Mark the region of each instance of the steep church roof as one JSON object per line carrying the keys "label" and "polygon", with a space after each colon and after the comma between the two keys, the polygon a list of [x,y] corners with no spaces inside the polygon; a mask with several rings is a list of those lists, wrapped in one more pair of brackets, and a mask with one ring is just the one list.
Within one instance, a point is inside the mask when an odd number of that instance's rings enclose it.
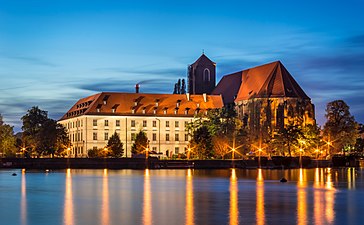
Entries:
{"label": "steep church roof", "polygon": [[220,93],[223,97],[224,104],[229,103],[233,103],[236,97],[240,87],[242,79],[242,72],[239,72],[228,75],[225,75],[220,81],[212,93],[214,95],[220,95]]}
{"label": "steep church roof", "polygon": [[191,66],[200,64],[202,65],[209,64],[213,63],[211,64],[216,64],[216,63],[212,61],[203,53],[192,65],[191,63]]}
{"label": "steep church roof", "polygon": [[270,63],[249,69],[242,71],[242,85],[241,85],[235,101],[251,99],[251,98],[284,97],[294,97],[298,98],[309,99],[309,98],[292,76],[283,65],[279,60],[274,62]]}
{"label": "steep church roof", "polygon": [[[235,96],[235,101],[247,100],[253,98],[262,98],[289,97],[293,97],[306,99],[310,99],[279,60],[274,62],[270,63],[244,70],[229,75],[225,75],[221,80],[213,92],[213,94],[222,94],[224,99],[224,103],[232,103]],[[240,82],[237,81],[238,78],[241,78]]]}

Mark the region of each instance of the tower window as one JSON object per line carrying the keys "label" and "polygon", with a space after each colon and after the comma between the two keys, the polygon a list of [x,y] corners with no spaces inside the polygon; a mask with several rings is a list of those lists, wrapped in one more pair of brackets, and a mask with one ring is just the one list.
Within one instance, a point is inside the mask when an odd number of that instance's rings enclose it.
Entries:
{"label": "tower window", "polygon": [[210,74],[210,70],[207,68],[205,68],[203,74],[203,81],[206,82],[210,82],[211,79]]}

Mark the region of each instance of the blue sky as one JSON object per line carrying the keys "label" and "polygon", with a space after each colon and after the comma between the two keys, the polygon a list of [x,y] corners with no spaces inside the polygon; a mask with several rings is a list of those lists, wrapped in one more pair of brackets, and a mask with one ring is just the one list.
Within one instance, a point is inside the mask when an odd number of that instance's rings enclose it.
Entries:
{"label": "blue sky", "polygon": [[326,103],[333,100],[342,99],[346,101],[357,121],[364,123],[364,23],[364,0],[330,1],[226,1],[124,1],[108,0],[96,1],[64,0],[60,1],[38,0],[29,1],[9,0],[0,0],[0,113],[4,116],[5,122],[12,124],[16,131],[20,131],[21,123],[20,119],[30,107],[37,105],[48,112],[52,118],[58,119],[80,98],[102,91],[132,91],[136,82],[147,80],[141,87],[141,92],[154,92],[171,93],[176,79],[185,77],[187,65],[194,62],[204,49],[207,56],[217,63],[218,81],[222,75],[280,59],[316,105],[316,119],[321,126],[325,122],[324,113]]}

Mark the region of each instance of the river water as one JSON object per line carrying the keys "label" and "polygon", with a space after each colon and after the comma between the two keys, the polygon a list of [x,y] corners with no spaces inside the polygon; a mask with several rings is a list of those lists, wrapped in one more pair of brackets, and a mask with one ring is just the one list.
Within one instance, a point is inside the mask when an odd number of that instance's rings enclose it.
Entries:
{"label": "river water", "polygon": [[[89,170],[41,171],[0,170],[0,224],[9,225],[51,225],[107,224],[144,225],[186,225],[231,224],[364,224],[364,170],[350,168],[342,169],[318,168],[312,169],[278,170],[241,170],[237,169],[223,170]],[[287,183],[279,183],[281,177],[288,179]],[[14,172],[18,176],[11,176]]]}

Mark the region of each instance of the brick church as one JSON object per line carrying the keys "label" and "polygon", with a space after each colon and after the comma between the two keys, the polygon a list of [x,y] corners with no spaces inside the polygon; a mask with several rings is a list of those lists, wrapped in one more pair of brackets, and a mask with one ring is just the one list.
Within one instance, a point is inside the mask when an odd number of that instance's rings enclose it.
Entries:
{"label": "brick church", "polygon": [[315,124],[315,110],[311,100],[280,61],[277,61],[247,69],[223,76],[219,83],[216,86],[216,63],[212,61],[203,53],[193,64],[188,67],[188,92],[192,94],[199,94],[203,93],[215,95],[222,95],[224,104],[234,104],[237,110],[238,116],[243,122],[253,133],[258,134],[263,132],[272,134],[274,130],[282,129],[285,125],[290,124],[302,126],[309,124]]}

